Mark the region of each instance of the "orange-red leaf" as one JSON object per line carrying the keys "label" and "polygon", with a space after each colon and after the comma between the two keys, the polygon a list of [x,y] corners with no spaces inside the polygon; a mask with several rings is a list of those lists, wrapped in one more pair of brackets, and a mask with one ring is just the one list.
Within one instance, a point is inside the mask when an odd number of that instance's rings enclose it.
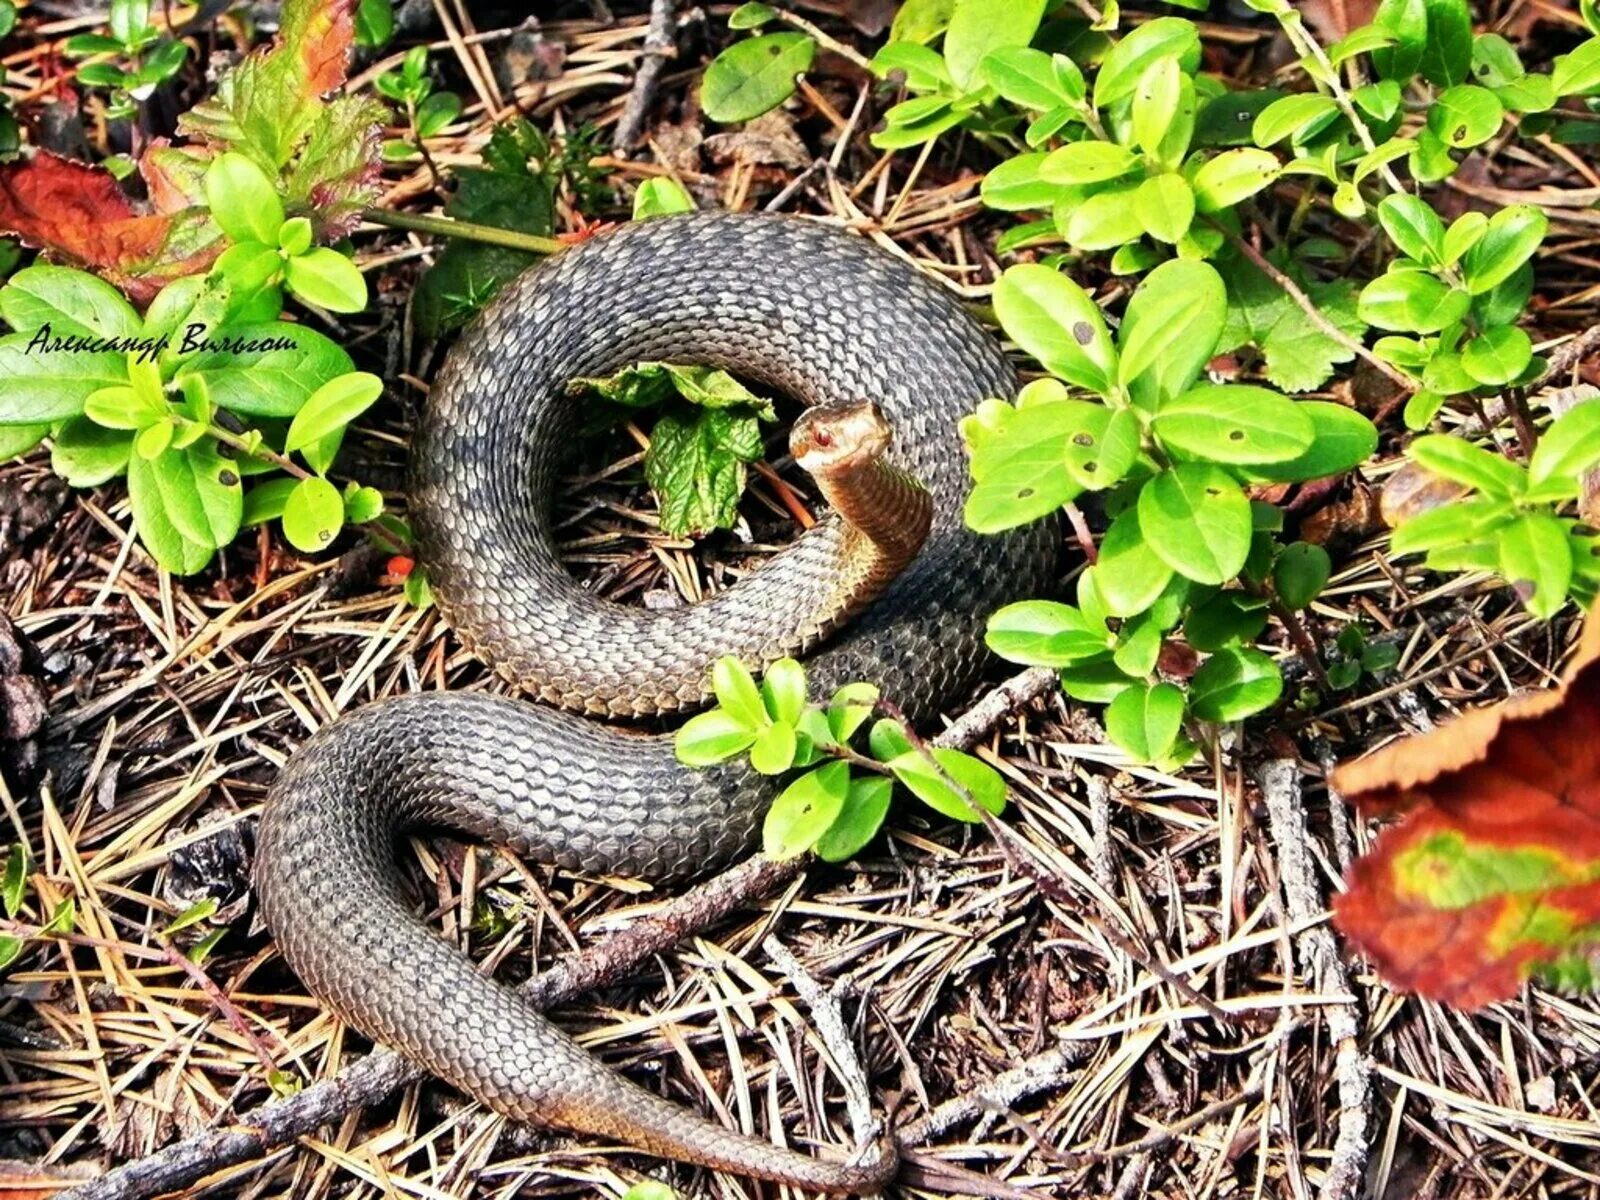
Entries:
{"label": "orange-red leaf", "polygon": [[139,213],[108,171],[42,151],[28,161],[10,163],[0,169],[0,229],[19,235],[28,246],[50,249],[78,263],[104,269],[122,268],[151,260],[165,241],[171,219],[164,215]]}
{"label": "orange-red leaf", "polygon": [[1406,814],[1351,871],[1348,891],[1334,902],[1335,922],[1394,986],[1470,1009],[1510,996],[1534,969],[1562,966],[1600,946],[1600,611],[1598,605],[1559,688],[1470,713],[1425,736],[1407,739],[1335,772],[1333,784],[1365,811]]}
{"label": "orange-red leaf", "polygon": [[328,0],[318,3],[284,4],[278,44],[298,57],[300,75],[308,91],[315,95],[324,95],[344,84],[353,40],[356,0]]}

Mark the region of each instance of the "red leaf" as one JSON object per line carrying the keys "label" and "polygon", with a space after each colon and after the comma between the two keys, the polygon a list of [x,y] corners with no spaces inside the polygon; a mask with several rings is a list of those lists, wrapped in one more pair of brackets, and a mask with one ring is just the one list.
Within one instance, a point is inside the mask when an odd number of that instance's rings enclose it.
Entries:
{"label": "red leaf", "polygon": [[300,75],[308,92],[315,95],[324,95],[344,84],[353,38],[356,0],[330,0],[330,2],[284,4],[278,39],[278,46],[299,57]]}
{"label": "red leaf", "polygon": [[1367,812],[1404,812],[1404,820],[1381,835],[1372,853],[1352,866],[1348,892],[1335,900],[1334,922],[1395,987],[1470,1009],[1510,997],[1533,970],[1600,948],[1600,608],[1598,604],[1560,687],[1464,715],[1427,735],[1404,740],[1335,772],[1332,784]]}
{"label": "red leaf", "polygon": [[11,163],[0,169],[0,228],[16,234],[29,246],[51,249],[80,263],[101,268],[114,268],[148,261],[163,244],[171,221],[166,215],[140,214],[108,171],[42,151],[29,161]]}

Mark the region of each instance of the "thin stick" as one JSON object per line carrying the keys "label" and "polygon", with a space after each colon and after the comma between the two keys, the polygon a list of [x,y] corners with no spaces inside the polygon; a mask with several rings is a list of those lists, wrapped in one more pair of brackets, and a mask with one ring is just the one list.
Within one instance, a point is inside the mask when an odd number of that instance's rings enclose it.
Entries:
{"label": "thin stick", "polygon": [[643,44],[643,53],[621,115],[615,128],[612,145],[617,157],[627,157],[638,138],[654,97],[658,80],[666,60],[674,54],[675,21],[673,0],[652,0],[648,29]]}
{"label": "thin stick", "polygon": [[567,247],[557,239],[513,231],[447,217],[431,216],[370,208],[363,211],[361,219],[381,226],[448,237],[459,237],[474,241],[542,254],[555,254]]}

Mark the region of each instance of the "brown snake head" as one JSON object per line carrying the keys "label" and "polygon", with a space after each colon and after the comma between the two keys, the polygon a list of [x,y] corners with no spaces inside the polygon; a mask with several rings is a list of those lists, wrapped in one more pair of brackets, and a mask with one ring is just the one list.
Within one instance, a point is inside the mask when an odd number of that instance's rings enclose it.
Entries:
{"label": "brown snake head", "polygon": [[791,454],[797,464],[815,477],[829,476],[857,471],[878,461],[886,454],[893,441],[893,430],[878,405],[869,399],[809,407],[797,418],[792,427],[789,440]]}

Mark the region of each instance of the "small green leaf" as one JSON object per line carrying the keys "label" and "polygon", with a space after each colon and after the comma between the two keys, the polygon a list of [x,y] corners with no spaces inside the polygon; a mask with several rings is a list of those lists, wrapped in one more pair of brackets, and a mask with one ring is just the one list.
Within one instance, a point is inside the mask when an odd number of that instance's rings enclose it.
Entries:
{"label": "small green leaf", "polygon": [[635,193],[633,205],[633,219],[637,221],[653,217],[694,211],[696,205],[679,181],[668,176],[655,176],[642,181]]}
{"label": "small green leaf", "polygon": [[1262,149],[1240,148],[1225,151],[1204,163],[1193,176],[1193,188],[1197,209],[1207,214],[1225,211],[1269,185],[1280,174],[1280,165],[1276,157]]}
{"label": "small green leaf", "polygon": [[1532,359],[1533,349],[1532,340],[1525,331],[1515,326],[1499,326],[1488,330],[1464,344],[1461,353],[1461,366],[1481,385],[1498,387],[1518,379],[1527,369]]}
{"label": "small green leaf", "polygon": [[794,858],[811,849],[837,820],[844,808],[850,787],[850,766],[842,761],[834,761],[817,768],[799,777],[776,798],[766,816],[763,827],[763,849],[768,858],[778,861]]}
{"label": "small green leaf", "polygon": [[893,789],[893,780],[879,776],[851,779],[843,807],[831,826],[815,843],[815,851],[824,861],[835,862],[843,861],[853,856],[869,843],[881,827],[888,810]]}
{"label": "small green leaf", "polygon": [[1175,17],[1158,17],[1135,28],[1113,46],[1102,60],[1094,91],[1094,106],[1103,110],[1132,96],[1146,69],[1157,60],[1169,57],[1176,58],[1183,69],[1192,72],[1199,65],[1201,50],[1198,29],[1192,21]]}
{"label": "small green leaf", "polygon": [[1153,685],[1137,684],[1126,689],[1112,701],[1105,713],[1106,732],[1113,741],[1137,761],[1148,763],[1163,759],[1171,750],[1179,734],[1185,707],[1184,692],[1168,682]]}
{"label": "small green leaf", "polygon": [[1392,268],[1365,286],[1360,295],[1358,310],[1363,320],[1381,328],[1406,332],[1427,333],[1439,331],[1463,318],[1472,304],[1470,295],[1427,272],[1413,269]]}
{"label": "small green leaf", "polygon": [[1330,577],[1332,566],[1330,556],[1322,546],[1301,541],[1285,547],[1274,562],[1272,576],[1275,591],[1285,606],[1292,610],[1306,609],[1321,592]]}
{"label": "small green leaf", "polygon": [[1195,214],[1195,196],[1188,183],[1178,174],[1162,174],[1146,179],[1134,192],[1133,209],[1144,230],[1159,241],[1174,245],[1188,232]]}
{"label": "small green leaf", "polygon": [[1267,106],[1256,118],[1252,132],[1257,146],[1265,148],[1288,139],[1300,144],[1325,129],[1339,117],[1340,111],[1337,104],[1332,98],[1316,93],[1299,93],[1283,97]]}
{"label": "small green leaf", "polygon": [[1078,608],[1048,600],[1031,600],[1005,605],[990,616],[986,627],[985,643],[994,652],[1009,661],[1034,666],[1059,667],[1106,652],[1109,640],[1103,631],[1097,631]]}
{"label": "small green leaf", "polygon": [[[1110,249],[1134,240],[1144,234],[1144,228],[1133,206],[1133,198],[1139,188],[1137,184],[1129,183],[1098,192],[1072,207],[1064,225],[1060,225],[1061,233],[1072,246],[1081,251],[1093,251]],[[1058,204],[1058,225],[1061,208]]]}
{"label": "small green leaf", "polygon": [[1369,460],[1379,444],[1376,426],[1366,417],[1347,406],[1327,401],[1295,401],[1297,410],[1311,420],[1316,433],[1311,446],[1296,458],[1246,469],[1247,475],[1277,482],[1300,482],[1340,475]]}
{"label": "small green leaf", "polygon": [[1209,264],[1179,260],[1164,263],[1148,275],[1130,300],[1119,333],[1121,356],[1118,366],[1118,381],[1129,389],[1135,400],[1147,409],[1154,409],[1159,401],[1177,396],[1189,388],[1214,353],[1225,321],[1226,291],[1221,278]]}
{"label": "small green leaf", "polygon": [[367,304],[367,286],[361,272],[349,258],[328,247],[318,247],[286,260],[284,264],[285,284],[294,295],[310,304],[333,312],[350,313],[362,311]]}
{"label": "small green leaf", "polygon": [[344,501],[335,486],[320,477],[311,477],[300,481],[285,501],[282,522],[284,535],[293,546],[304,552],[310,553],[322,550],[330,544],[343,525],[344,517]]}
{"label": "small green leaf", "polygon": [[1189,456],[1220,463],[1269,463],[1294,459],[1313,446],[1317,429],[1294,401],[1269,389],[1246,385],[1201,385],[1160,406],[1152,427],[1163,443]]}
{"label": "small green leaf", "polygon": [[215,915],[220,905],[215,896],[207,896],[191,905],[169,923],[163,932],[168,936],[208,920]]}
{"label": "small green leaf", "polygon": [[1397,555],[1429,552],[1439,549],[1456,547],[1484,537],[1513,519],[1515,511],[1506,500],[1490,497],[1473,497],[1465,500],[1441,506],[1405,520],[1395,530],[1391,539],[1391,551]]}
{"label": "small green leaf", "polygon": [[761,729],[750,747],[750,762],[752,767],[761,774],[770,775],[782,774],[793,766],[798,746],[795,726],[791,723],[772,723]]}
{"label": "small green leaf", "polygon": [[1547,621],[1566,604],[1573,573],[1573,563],[1565,524],[1553,516],[1535,513],[1524,515],[1498,531],[1499,572],[1518,593],[1531,614]]}
{"label": "small green leaf", "polygon": [[703,767],[726,761],[744,752],[756,740],[757,730],[721,708],[715,708],[690,718],[675,734],[674,744],[678,760],[688,766]]}
{"label": "small green leaf", "polygon": [[1436,265],[1443,261],[1443,248],[1445,228],[1441,219],[1427,203],[1410,194],[1387,195],[1378,206],[1378,217],[1389,237],[1402,253],[1427,265]]}
{"label": "small green leaf", "polygon": [[832,739],[839,744],[846,744],[872,714],[879,695],[879,689],[873,684],[861,682],[845,685],[837,690],[830,699],[827,708],[827,722]]}
{"label": "small green leaf", "polygon": [[1151,547],[1144,535],[1137,505],[1131,505],[1114,519],[1101,542],[1095,575],[1099,592],[1108,612],[1114,616],[1131,617],[1148,609],[1162,593],[1173,577],[1173,570]]}
{"label": "small green leaf", "polygon": [[966,796],[991,813],[998,815],[1005,809],[1006,785],[997,771],[972,756],[956,750],[936,747],[931,750],[932,763],[924,752],[913,749],[891,760],[886,764],[900,783],[931,808],[949,818],[968,823],[978,823],[983,818],[968,803]]}
{"label": "small green leaf", "polygon": [[1504,114],[1504,107],[1493,91],[1473,85],[1458,85],[1447,89],[1436,97],[1427,112],[1428,127],[1445,145],[1456,148],[1468,148],[1485,142],[1499,130]]}
{"label": "small green leaf", "polygon": [[1239,721],[1274,705],[1281,695],[1283,687],[1282,675],[1270,658],[1255,649],[1236,648],[1219,651],[1206,661],[1192,679],[1190,689],[1190,711],[1199,719],[1220,723]]}
{"label": "small green leaf", "polygon": [[1097,184],[1118,179],[1132,171],[1139,163],[1133,151],[1114,143],[1098,141],[1083,141],[1071,143],[1046,155],[1039,169],[1039,176],[1048,183],[1059,185]]}
{"label": "small green leaf", "polygon": [[728,17],[728,26],[730,30],[742,30],[758,28],[774,20],[779,13],[771,5],[752,1],[738,6]]}
{"label": "small green leaf", "polygon": [[764,709],[773,722],[792,726],[799,721],[807,702],[807,687],[805,669],[794,658],[785,658],[772,663],[764,673],[761,686]]}
{"label": "small green leaf", "polygon": [[462,110],[462,103],[460,97],[450,92],[435,92],[425,97],[417,106],[415,114],[415,128],[417,136],[421,138],[434,137],[459,118]]}
{"label": "small green leaf", "polygon": [[136,337],[142,329],[137,313],[113,286],[84,271],[38,264],[14,272],[0,289],[0,316],[17,331],[30,332],[48,325],[52,336],[74,335],[96,338]]}
{"label": "small green leaf", "polygon": [[1577,95],[1591,92],[1600,85],[1600,35],[1588,39],[1571,52],[1557,57],[1554,61],[1551,76],[1553,86],[1556,93],[1561,96]]}
{"label": "small green leaf", "polygon": [[3,874],[0,878],[0,898],[7,918],[15,918],[21,908],[25,888],[28,860],[26,847],[19,842],[12,845],[8,853]]}
{"label": "small green leaf", "polygon": [[1468,292],[1474,297],[1489,292],[1510,278],[1536,252],[1548,229],[1548,219],[1543,211],[1533,205],[1516,205],[1500,210],[1490,219],[1483,233],[1464,255],[1461,265]]}
{"label": "small green leaf", "polygon": [[992,51],[1011,46],[1026,46],[1031,43],[1046,8],[1046,0],[1010,0],[1003,4],[988,3],[983,0],[958,0],[951,14],[943,43],[944,56],[949,73],[957,88],[964,91],[980,85],[979,65]]}
{"label": "small green leaf", "polygon": [[1057,270],[1038,264],[1024,264],[1007,269],[995,285],[993,299],[996,314],[1008,335],[1053,375],[1083,388],[1102,394],[1108,390],[1117,365],[1117,355],[1100,309],[1080,286]]}
{"label": "small green leaf", "polygon": [[1175,571],[1197,582],[1221,585],[1237,576],[1249,554],[1252,531],[1251,506],[1238,486],[1221,468],[1203,464],[1185,464],[1159,474],[1145,485],[1138,499],[1139,525],[1152,550]]}
{"label": "small green leaf", "polygon": [[1600,399],[1592,399],[1579,403],[1556,419],[1542,435],[1529,461],[1529,479],[1534,488],[1551,480],[1570,481],[1576,492],[1576,481],[1583,473],[1600,463]]}
{"label": "small green leaf", "polygon": [[314,391],[291,422],[285,441],[285,453],[299,451],[344,428],[369,408],[383,392],[383,382],[379,377],[365,372],[353,372],[332,379]]}
{"label": "small green leaf", "polygon": [[1409,456],[1427,470],[1444,478],[1466,485],[1493,497],[1510,500],[1521,496],[1527,487],[1528,475],[1524,469],[1498,454],[1476,446],[1462,438],[1448,435],[1425,435],[1414,440],[1409,449]]}
{"label": "small green leaf", "polygon": [[283,204],[271,179],[252,159],[243,154],[230,151],[218,155],[205,172],[204,189],[210,213],[233,243],[254,242],[276,246],[280,227],[284,220]]}
{"label": "small green leaf", "polygon": [[717,56],[707,68],[703,77],[700,96],[703,110],[709,119],[722,123],[748,121],[780,105],[795,91],[797,77],[809,69],[816,51],[816,42],[805,33],[783,32],[754,37],[734,44]]}

